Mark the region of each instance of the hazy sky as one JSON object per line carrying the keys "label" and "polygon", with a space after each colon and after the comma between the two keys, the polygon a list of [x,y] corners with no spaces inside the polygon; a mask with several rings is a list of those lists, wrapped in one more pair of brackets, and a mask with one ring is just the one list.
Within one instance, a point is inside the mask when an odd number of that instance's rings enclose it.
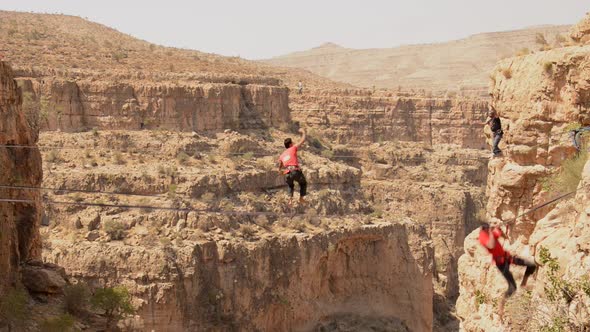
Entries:
{"label": "hazy sky", "polygon": [[0,9],[69,14],[87,18],[148,41],[167,46],[181,47],[252,59],[266,58],[317,46],[325,42],[332,42],[351,48],[393,47],[402,44],[426,43],[456,39],[482,32],[507,30],[542,24],[574,24],[590,9],[590,1],[586,0],[351,0],[297,0],[293,1],[271,0],[195,0],[191,1],[169,0],[165,1],[113,0],[0,0]]}

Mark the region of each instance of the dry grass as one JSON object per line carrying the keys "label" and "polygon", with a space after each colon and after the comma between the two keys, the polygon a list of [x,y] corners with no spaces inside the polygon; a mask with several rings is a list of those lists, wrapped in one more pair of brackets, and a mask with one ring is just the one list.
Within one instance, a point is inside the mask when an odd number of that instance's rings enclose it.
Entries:
{"label": "dry grass", "polygon": [[579,154],[563,162],[558,172],[545,180],[543,186],[545,190],[551,192],[568,193],[576,190],[582,178],[582,172],[588,159],[588,154],[586,146],[583,146]]}

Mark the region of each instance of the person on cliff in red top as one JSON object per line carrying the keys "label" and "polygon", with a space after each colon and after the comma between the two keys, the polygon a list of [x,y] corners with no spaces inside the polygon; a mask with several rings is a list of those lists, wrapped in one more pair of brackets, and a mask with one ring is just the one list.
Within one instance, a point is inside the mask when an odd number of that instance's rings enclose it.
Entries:
{"label": "person on cliff in red top", "polygon": [[279,173],[285,175],[286,182],[289,188],[290,202],[291,206],[294,193],[295,182],[299,183],[300,191],[300,196],[299,203],[305,203],[304,197],[306,196],[307,183],[304,175],[300,167],[297,155],[298,150],[304,143],[306,139],[306,130],[300,129],[302,136],[300,140],[297,144],[293,144],[292,139],[288,138],[284,140],[284,145],[286,149],[280,156],[279,161]]}
{"label": "person on cliff in red top", "polygon": [[485,247],[492,256],[494,262],[508,283],[509,287],[505,294],[505,297],[510,297],[517,289],[515,280],[510,270],[510,265],[512,264],[522,266],[526,266],[525,274],[521,283],[521,287],[526,286],[527,280],[535,271],[537,267],[535,263],[523,259],[517,256],[511,254],[505,250],[499,240],[500,236],[505,238],[504,232],[498,227],[492,227],[485,222],[481,227],[479,235],[479,241],[481,245]]}
{"label": "person on cliff in red top", "polygon": [[488,113],[488,117],[483,125],[489,125],[491,130],[493,134],[493,146],[492,150],[493,152],[493,157],[499,156],[502,152],[500,148],[499,149],[499,144],[503,136],[503,132],[500,118],[497,112],[493,106],[490,106],[490,109]]}

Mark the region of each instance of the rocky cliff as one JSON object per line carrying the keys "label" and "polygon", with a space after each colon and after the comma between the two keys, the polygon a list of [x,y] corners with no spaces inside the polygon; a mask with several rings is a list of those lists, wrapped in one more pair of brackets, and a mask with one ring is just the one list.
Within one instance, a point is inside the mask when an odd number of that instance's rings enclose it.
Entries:
{"label": "rocky cliff", "polygon": [[140,82],[122,82],[86,80],[58,80],[44,77],[35,79],[21,77],[18,82],[23,88],[24,93],[30,95],[30,102],[39,105],[41,109],[40,129],[45,130],[80,131],[92,128],[103,129],[126,129],[130,130],[149,129],[164,129],[186,131],[201,131],[230,129],[257,128],[285,126],[289,122],[288,89],[277,85],[205,83],[163,84]]}
{"label": "rocky cliff", "polygon": [[[588,124],[588,108],[590,104],[590,48],[586,46],[573,46],[501,61],[493,72],[494,85],[492,91],[493,101],[501,116],[505,130],[504,157],[491,160],[489,164],[487,217],[489,221],[511,226],[510,250],[514,253],[535,259],[540,264],[546,262],[547,254],[541,254],[540,247],[546,247],[551,255],[558,258],[557,280],[568,280],[575,284],[572,278],[587,274],[587,252],[582,243],[587,233],[585,211],[587,204],[582,200],[588,192],[581,181],[576,197],[558,205],[553,204],[522,216],[524,212],[561,194],[544,185],[548,177],[564,167],[564,161],[575,156],[569,131],[573,127]],[[466,253],[459,259],[460,296],[456,306],[465,331],[501,331],[513,328],[532,330],[555,326],[557,318],[565,320],[561,329],[575,328],[570,323],[571,314],[581,317],[580,326],[588,326],[584,318],[587,313],[583,295],[573,294],[566,306],[570,305],[570,314],[561,312],[543,316],[538,310],[545,308],[549,312],[559,305],[547,300],[547,289],[551,289],[551,264],[542,267],[533,283],[530,294],[520,290],[506,305],[503,323],[500,319],[498,305],[507,285],[495,267],[491,265],[489,255],[479,248],[476,230],[465,239]],[[516,280],[522,278],[523,268],[513,267]],[[518,311],[518,307],[533,308],[524,315]]]}
{"label": "rocky cliff", "polygon": [[396,318],[411,331],[427,331],[432,329],[432,255],[424,229],[406,225],[377,224],[351,229],[342,221],[343,229],[311,235],[298,233],[264,236],[262,240],[251,242],[225,240],[198,242],[185,241],[183,245],[160,248],[146,248],[119,244],[79,243],[74,247],[67,245],[55,245],[49,259],[66,266],[69,274],[92,283],[124,284],[130,288],[140,300],[141,326],[145,329],[176,331],[209,329],[220,330],[280,330],[309,331],[339,315],[353,313],[363,316]]}
{"label": "rocky cliff", "polygon": [[[32,146],[36,145],[38,134],[28,125],[27,118],[20,105],[21,101],[21,96],[11,69],[6,63],[0,61],[0,146],[0,170],[1,185],[40,186],[42,179],[41,156],[37,148],[22,148],[8,147],[5,145],[19,145]],[[41,204],[40,193],[9,189],[0,189],[0,199],[24,200],[24,202],[0,202],[0,271],[0,294],[4,294],[8,287],[14,287],[19,279],[19,266],[28,260],[41,258],[41,247],[39,235],[39,223],[41,215]]]}
{"label": "rocky cliff", "polygon": [[454,98],[441,99],[416,96],[399,96],[392,92],[346,89],[348,90],[307,90],[304,94],[291,93],[291,106],[293,110],[293,119],[320,132],[324,139],[335,144],[368,143],[383,141],[401,141],[424,142],[430,145],[453,144],[466,148],[480,149],[485,147],[485,138],[483,134],[483,123],[488,105],[485,101]]}

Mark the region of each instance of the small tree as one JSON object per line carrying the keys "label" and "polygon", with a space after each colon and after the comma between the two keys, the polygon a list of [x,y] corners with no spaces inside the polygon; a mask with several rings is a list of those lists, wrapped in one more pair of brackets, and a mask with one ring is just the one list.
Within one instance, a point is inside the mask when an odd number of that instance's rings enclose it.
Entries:
{"label": "small tree", "polygon": [[70,313],[74,315],[79,315],[85,312],[87,308],[89,300],[90,294],[89,287],[84,283],[80,282],[76,284],[68,285],[64,288],[64,299],[65,309]]}
{"label": "small tree", "polygon": [[104,316],[106,317],[106,329],[109,329],[121,319],[126,316],[134,313],[134,309],[131,303],[131,297],[128,291],[125,287],[119,286],[118,287],[97,289],[91,300],[93,307],[104,312]]}
{"label": "small tree", "polygon": [[548,43],[544,34],[540,33],[537,33],[535,37],[535,43],[540,44],[538,45],[543,46],[548,45]]}

